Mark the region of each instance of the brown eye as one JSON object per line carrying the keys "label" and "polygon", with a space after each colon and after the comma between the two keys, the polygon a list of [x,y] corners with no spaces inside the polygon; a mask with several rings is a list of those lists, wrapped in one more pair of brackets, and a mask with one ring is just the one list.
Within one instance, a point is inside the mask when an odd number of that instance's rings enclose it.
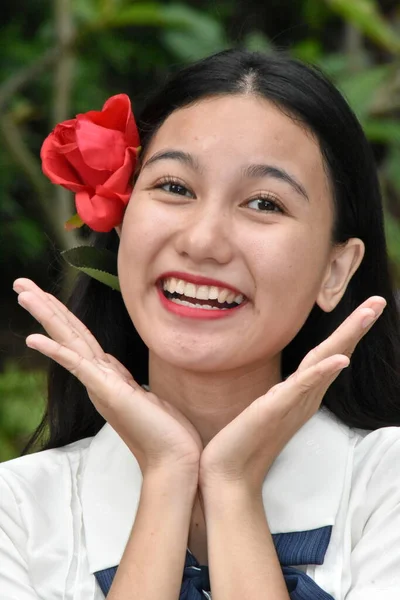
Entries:
{"label": "brown eye", "polygon": [[283,211],[276,201],[271,197],[267,197],[260,196],[249,201],[247,204],[248,207],[259,212],[278,212],[282,213]]}
{"label": "brown eye", "polygon": [[167,181],[160,184],[156,187],[171,194],[190,197],[193,197],[192,193],[183,185],[176,181]]}

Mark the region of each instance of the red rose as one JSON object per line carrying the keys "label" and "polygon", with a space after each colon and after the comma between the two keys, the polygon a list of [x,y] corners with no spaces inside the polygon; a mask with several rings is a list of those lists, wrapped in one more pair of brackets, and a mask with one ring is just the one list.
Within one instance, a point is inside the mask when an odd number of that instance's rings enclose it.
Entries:
{"label": "red rose", "polygon": [[132,189],[131,181],[137,158],[140,141],[129,98],[125,93],[108,98],[101,111],[90,111],[57,125],[44,142],[41,150],[42,168],[44,173],[53,183],[58,184],[74,192],[77,212],[81,220],[95,231],[107,232],[121,223],[125,208],[129,200]]}

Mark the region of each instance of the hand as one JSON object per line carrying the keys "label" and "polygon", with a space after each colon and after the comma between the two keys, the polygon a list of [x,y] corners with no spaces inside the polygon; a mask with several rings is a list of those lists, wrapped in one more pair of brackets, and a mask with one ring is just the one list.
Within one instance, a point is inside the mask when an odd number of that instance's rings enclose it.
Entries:
{"label": "hand", "polygon": [[50,337],[39,334],[28,335],[26,342],[28,346],[37,350],[66,368],[86,386],[89,397],[96,409],[115,430],[125,442],[138,461],[143,473],[170,466],[175,472],[180,468],[197,474],[200,455],[202,450],[202,442],[195,428],[176,408],[144,389],[134,381],[127,369],[114,357],[104,352],[95,338],[82,322],[51,294],[46,293],[33,282],[27,279],[17,279],[14,283],[14,289],[18,294],[18,301],[44,328]]}
{"label": "hand", "polygon": [[203,451],[200,462],[199,484],[202,491],[210,485],[214,488],[225,482],[243,484],[246,488],[255,492],[260,492],[266,474],[275,459],[286,444],[301,427],[316,413],[327,390],[342,370],[349,364],[349,360],[357,344],[369,330],[382,312],[386,304],[383,298],[376,296],[368,299],[351,314],[329,338],[308,353],[299,366],[296,372],[287,379],[271,388],[266,394],[258,398],[214,437]]}

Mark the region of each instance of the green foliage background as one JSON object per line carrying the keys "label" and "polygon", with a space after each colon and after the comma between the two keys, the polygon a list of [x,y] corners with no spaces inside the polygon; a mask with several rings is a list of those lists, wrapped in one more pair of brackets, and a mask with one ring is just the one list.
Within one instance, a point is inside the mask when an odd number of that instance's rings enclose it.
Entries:
{"label": "green foliage background", "polygon": [[384,194],[388,243],[393,272],[398,283],[400,278],[400,5],[397,0],[281,0],[198,0],[151,2],[120,0],[2,0],[2,14],[0,68],[0,275],[4,287],[1,294],[0,329],[0,461],[19,455],[29,433],[39,421],[44,407],[46,362],[25,349],[24,340],[27,334],[39,329],[17,304],[11,283],[18,276],[28,276],[46,289],[63,297],[71,286],[73,275],[59,258],[61,251],[73,246],[85,233],[65,233],[62,223],[73,214],[73,202],[68,192],[51,186],[42,175],[38,159],[41,143],[55,123],[90,109],[100,109],[106,98],[115,93],[126,92],[132,99],[135,109],[139,109],[152,89],[163,81],[168,70],[228,47],[242,47],[269,52],[276,48],[289,50],[294,56],[318,65],[334,80],[352,105],[373,145]]}

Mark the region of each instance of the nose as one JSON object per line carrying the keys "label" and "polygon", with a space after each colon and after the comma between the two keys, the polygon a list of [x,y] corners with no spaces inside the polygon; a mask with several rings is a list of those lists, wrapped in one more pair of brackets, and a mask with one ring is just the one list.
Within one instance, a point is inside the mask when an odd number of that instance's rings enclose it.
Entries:
{"label": "nose", "polygon": [[194,263],[201,263],[207,261],[213,261],[222,264],[226,264],[232,259],[233,249],[231,230],[231,222],[229,214],[225,211],[215,202],[213,207],[210,203],[205,202],[201,206],[200,202],[193,210],[189,210],[175,239],[175,245],[176,249],[179,254],[188,258]]}

